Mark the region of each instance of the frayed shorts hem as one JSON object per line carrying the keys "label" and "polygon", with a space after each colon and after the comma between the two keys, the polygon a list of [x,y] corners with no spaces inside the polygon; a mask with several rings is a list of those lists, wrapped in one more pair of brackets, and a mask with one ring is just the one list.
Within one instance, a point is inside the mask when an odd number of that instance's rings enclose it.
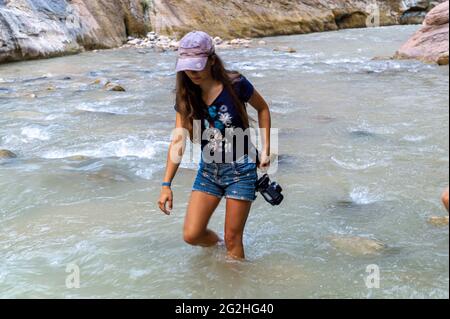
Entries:
{"label": "frayed shorts hem", "polygon": [[222,198],[224,196],[222,195],[221,195],[207,191],[203,189],[192,188],[192,191],[197,191],[201,192],[214,196],[218,198]]}
{"label": "frayed shorts hem", "polygon": [[248,201],[252,202],[256,200],[256,198],[252,199],[241,196],[235,196],[229,195],[225,195],[226,198],[239,200]]}
{"label": "frayed shorts hem", "polygon": [[252,199],[247,197],[241,196],[225,195],[221,195],[207,191],[202,189],[192,188],[192,191],[197,191],[205,193],[216,197],[221,199],[223,197],[231,199],[241,200],[245,201],[249,201],[252,202],[256,200],[256,197]]}

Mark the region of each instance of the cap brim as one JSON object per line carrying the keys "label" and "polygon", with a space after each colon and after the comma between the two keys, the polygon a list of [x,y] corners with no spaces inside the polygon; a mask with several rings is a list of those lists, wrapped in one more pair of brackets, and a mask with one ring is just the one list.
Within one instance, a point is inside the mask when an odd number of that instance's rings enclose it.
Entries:
{"label": "cap brim", "polygon": [[193,58],[179,58],[177,62],[176,68],[176,72],[184,71],[188,70],[195,71],[203,71],[206,66],[208,59],[208,57],[200,57],[196,58],[192,57]]}

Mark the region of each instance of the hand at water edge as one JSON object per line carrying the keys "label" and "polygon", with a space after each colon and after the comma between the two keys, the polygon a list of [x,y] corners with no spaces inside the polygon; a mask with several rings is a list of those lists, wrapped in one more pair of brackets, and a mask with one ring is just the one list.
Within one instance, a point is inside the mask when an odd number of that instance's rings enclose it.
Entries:
{"label": "hand at water edge", "polygon": [[173,208],[173,193],[171,189],[167,187],[163,187],[161,190],[160,197],[157,203],[161,211],[165,213],[166,215],[170,215]]}

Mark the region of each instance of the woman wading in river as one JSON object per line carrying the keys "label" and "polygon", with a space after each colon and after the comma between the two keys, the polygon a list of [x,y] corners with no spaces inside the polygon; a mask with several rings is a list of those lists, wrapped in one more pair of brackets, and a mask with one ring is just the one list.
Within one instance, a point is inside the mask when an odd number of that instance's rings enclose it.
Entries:
{"label": "woman wading in river", "polygon": [[[199,31],[192,31],[181,40],[176,68],[177,73],[176,92],[176,128],[185,130],[182,139],[181,156],[184,149],[184,144],[187,134],[193,141],[194,121],[201,125],[201,144],[202,154],[197,175],[193,187],[184,223],[184,239],[188,244],[206,247],[216,245],[220,240],[215,232],[207,228],[210,218],[220,202],[222,197],[226,197],[225,242],[228,256],[238,259],[244,259],[243,234],[252,203],[256,197],[255,184],[258,178],[257,168],[268,170],[270,163],[270,136],[271,118],[268,105],[250,82],[240,73],[226,70],[222,61],[216,53],[212,38],[206,33]],[[164,213],[169,214],[173,206],[173,197],[171,183],[180,164],[171,157],[175,144],[181,141],[174,138],[169,148],[167,164],[158,205]],[[262,152],[257,152],[255,147],[246,134],[236,134],[235,133],[250,127],[245,102],[257,109],[259,126],[264,133],[262,138]],[[235,134],[235,143],[230,132]],[[237,147],[243,144],[243,148]]]}

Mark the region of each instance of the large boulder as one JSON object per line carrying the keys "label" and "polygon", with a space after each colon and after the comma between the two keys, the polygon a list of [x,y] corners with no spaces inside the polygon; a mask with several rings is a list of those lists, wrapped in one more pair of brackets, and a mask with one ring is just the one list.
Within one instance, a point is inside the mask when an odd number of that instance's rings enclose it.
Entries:
{"label": "large boulder", "polygon": [[414,34],[412,38],[407,41],[395,54],[395,58],[400,59],[417,59],[425,62],[436,63],[440,65],[449,65],[449,1],[446,1],[430,11],[426,17],[422,28]]}

